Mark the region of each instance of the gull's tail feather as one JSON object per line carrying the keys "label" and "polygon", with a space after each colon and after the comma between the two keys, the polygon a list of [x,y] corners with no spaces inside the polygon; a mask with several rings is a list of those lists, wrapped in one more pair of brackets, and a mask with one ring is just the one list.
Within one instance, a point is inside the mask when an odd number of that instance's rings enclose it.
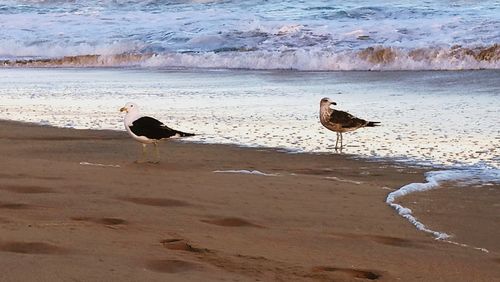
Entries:
{"label": "gull's tail feather", "polygon": [[188,133],[179,131],[176,131],[175,135],[178,137],[188,137],[196,135],[193,133]]}
{"label": "gull's tail feather", "polygon": [[367,123],[366,127],[371,127],[380,126],[380,122],[373,122],[371,121]]}

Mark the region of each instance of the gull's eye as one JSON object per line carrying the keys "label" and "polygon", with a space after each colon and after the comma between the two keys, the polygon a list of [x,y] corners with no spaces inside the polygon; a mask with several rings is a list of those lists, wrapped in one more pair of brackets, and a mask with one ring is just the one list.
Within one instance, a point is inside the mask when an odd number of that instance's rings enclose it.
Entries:
{"label": "gull's eye", "polygon": [[133,105],[129,106],[132,107],[133,107]]}

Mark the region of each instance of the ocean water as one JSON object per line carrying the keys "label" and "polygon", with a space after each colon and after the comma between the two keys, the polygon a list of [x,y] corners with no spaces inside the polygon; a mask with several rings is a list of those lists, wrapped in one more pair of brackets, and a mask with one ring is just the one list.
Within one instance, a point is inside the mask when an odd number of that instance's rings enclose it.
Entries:
{"label": "ocean water", "polygon": [[71,1],[51,0],[6,0],[0,2],[0,61],[7,66],[119,66],[244,69],[289,69],[314,71],[325,70],[436,70],[499,69],[500,63],[500,2],[495,0],[479,1],[341,1],[321,0],[297,1],[176,0],[75,0]]}

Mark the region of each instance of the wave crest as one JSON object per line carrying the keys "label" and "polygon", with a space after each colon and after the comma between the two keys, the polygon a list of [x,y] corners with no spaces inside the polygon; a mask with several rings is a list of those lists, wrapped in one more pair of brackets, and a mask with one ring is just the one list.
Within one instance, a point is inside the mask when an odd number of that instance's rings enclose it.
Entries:
{"label": "wave crest", "polygon": [[470,48],[471,47],[454,46],[450,48],[421,48],[409,50],[393,47],[376,46],[357,51],[336,52],[321,50],[294,50],[268,51],[249,49],[225,49],[213,52],[163,53],[124,53],[111,55],[105,54],[96,54],[69,56],[53,58],[5,59],[0,62],[5,67],[143,67],[166,68],[207,68],[268,70],[287,69],[303,71],[377,70],[455,70],[478,69],[500,69],[500,44],[495,45]]}

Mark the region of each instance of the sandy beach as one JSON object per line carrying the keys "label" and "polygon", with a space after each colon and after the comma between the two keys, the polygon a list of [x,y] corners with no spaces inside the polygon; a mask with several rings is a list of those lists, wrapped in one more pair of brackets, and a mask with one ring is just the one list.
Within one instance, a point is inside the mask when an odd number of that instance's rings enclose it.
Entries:
{"label": "sandy beach", "polygon": [[[455,234],[454,240],[473,246],[486,247],[488,252],[435,240],[428,234],[419,231],[384,203],[387,193],[408,183],[424,181],[425,170],[382,161],[364,161],[337,154],[291,154],[269,149],[241,148],[233,146],[197,144],[174,141],[162,142],[161,164],[135,164],[138,145],[121,131],[100,131],[65,129],[22,123],[1,121],[0,126],[0,270],[2,281],[338,281],[494,281],[500,277],[500,251],[498,209],[498,186],[483,191],[478,196],[491,201],[464,201],[459,189],[451,191],[439,190],[411,195],[400,199],[402,203],[420,202],[414,212],[434,228]],[[228,172],[235,170],[259,171],[252,174]],[[448,209],[443,203],[460,208]],[[425,199],[432,192],[432,201]]]}

